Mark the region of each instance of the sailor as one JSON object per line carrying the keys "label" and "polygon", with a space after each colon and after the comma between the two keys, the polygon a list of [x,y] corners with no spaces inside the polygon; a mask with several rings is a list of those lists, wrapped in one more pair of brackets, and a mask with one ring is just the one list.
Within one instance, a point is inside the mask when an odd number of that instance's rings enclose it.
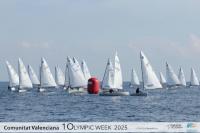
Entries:
{"label": "sailor", "polygon": [[109,92],[112,93],[114,92],[113,89],[110,89]]}
{"label": "sailor", "polygon": [[136,89],[136,94],[138,94],[140,92],[139,87]]}

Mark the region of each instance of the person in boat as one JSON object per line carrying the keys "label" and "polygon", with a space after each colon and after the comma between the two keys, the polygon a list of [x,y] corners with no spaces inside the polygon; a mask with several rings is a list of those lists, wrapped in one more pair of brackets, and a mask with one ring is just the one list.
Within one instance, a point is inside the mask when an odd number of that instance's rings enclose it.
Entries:
{"label": "person in boat", "polygon": [[112,89],[110,89],[109,92],[112,93],[115,91]]}
{"label": "person in boat", "polygon": [[140,93],[139,86],[136,90],[136,94],[139,94]]}

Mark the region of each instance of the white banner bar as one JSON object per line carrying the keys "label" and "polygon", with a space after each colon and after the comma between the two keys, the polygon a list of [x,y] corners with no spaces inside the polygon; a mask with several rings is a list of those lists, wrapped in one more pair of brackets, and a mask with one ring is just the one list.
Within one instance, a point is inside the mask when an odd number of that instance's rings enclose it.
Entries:
{"label": "white banner bar", "polygon": [[28,133],[28,132],[32,133],[37,132],[55,132],[59,133],[78,132],[84,133],[82,132],[118,132],[122,133],[129,132],[200,132],[200,122],[0,122],[0,132],[4,133],[7,132],[24,132]]}

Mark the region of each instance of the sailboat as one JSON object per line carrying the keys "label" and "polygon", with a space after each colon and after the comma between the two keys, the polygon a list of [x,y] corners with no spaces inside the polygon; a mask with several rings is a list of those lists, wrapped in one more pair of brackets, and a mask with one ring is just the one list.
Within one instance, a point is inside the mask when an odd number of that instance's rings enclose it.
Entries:
{"label": "sailboat", "polygon": [[24,64],[22,60],[19,58],[18,62],[18,66],[19,78],[19,92],[23,92],[27,90],[28,89],[33,88],[33,86],[28,74],[28,73]]}
{"label": "sailboat", "polygon": [[104,75],[102,82],[101,88],[105,91],[109,91],[109,90],[114,88],[114,71],[112,63],[110,60],[111,59],[108,59]]}
{"label": "sailboat", "polygon": [[191,72],[190,83],[190,87],[195,86],[199,86],[199,84],[200,86],[199,81],[196,74],[195,70],[192,68],[191,67]]}
{"label": "sailboat", "polygon": [[139,87],[140,86],[140,82],[137,74],[135,70],[133,68],[131,71],[131,78],[130,87]]}
{"label": "sailboat", "polygon": [[178,78],[180,82],[180,84],[181,86],[186,87],[186,82],[184,73],[182,68],[180,67],[179,71]]}
{"label": "sailboat", "polygon": [[66,65],[65,70],[65,78],[64,85],[63,89],[66,90],[69,88],[70,88],[69,81],[70,80],[69,77],[69,61],[68,60],[72,60],[68,57]]}
{"label": "sailboat", "polygon": [[123,85],[122,72],[119,58],[117,52],[115,53],[114,64],[114,88],[119,89],[117,90],[122,90],[123,89]]}
{"label": "sailboat", "polygon": [[143,85],[143,89],[150,89],[150,90],[154,89],[158,89],[162,88],[162,85],[161,85],[159,80],[156,75],[155,72],[152,67],[149,61],[143,52],[141,50],[140,55],[141,65],[142,77]]}
{"label": "sailboat", "polygon": [[40,82],[35,72],[31,66],[32,65],[28,65],[28,73],[32,83],[34,87],[38,87],[40,84]]}
{"label": "sailboat", "polygon": [[85,61],[83,60],[81,63],[81,68],[85,78],[87,81],[91,78],[91,75],[87,65]]}
{"label": "sailboat", "polygon": [[109,58],[108,60],[102,83],[102,93],[101,91],[100,95],[105,96],[125,96],[129,95],[129,92],[122,91],[123,89],[123,81],[122,76],[121,67],[118,55],[117,56],[117,52],[116,51],[115,57],[114,68],[110,60]]}
{"label": "sailboat", "polygon": [[[85,93],[87,92],[86,87],[87,89],[87,81],[84,76],[83,71],[82,73],[81,67],[78,62],[76,58],[71,59],[69,56],[67,59],[67,64],[65,78],[66,78],[65,83],[65,88],[67,85],[67,92],[71,94],[72,93]],[[66,75],[67,74],[69,75]]]}
{"label": "sailboat", "polygon": [[63,87],[64,86],[65,78],[63,73],[59,66],[56,66],[55,69],[55,80],[58,87]]}
{"label": "sailboat", "polygon": [[52,74],[48,65],[45,59],[43,58],[41,58],[40,74],[40,84],[39,91],[42,92],[49,88],[55,88],[57,86]]}
{"label": "sailboat", "polygon": [[160,82],[162,86],[166,85],[166,81],[167,82],[163,74],[162,73],[161,71],[160,74]]}
{"label": "sailboat", "polygon": [[9,79],[9,82],[8,89],[12,91],[16,91],[19,85],[19,77],[17,73],[12,66],[7,60],[6,63]]}
{"label": "sailboat", "polygon": [[170,65],[170,63],[169,65],[166,61],[166,74],[167,86],[170,88],[174,88],[175,86],[175,88],[179,86],[180,86],[180,82],[177,76],[174,71]]}

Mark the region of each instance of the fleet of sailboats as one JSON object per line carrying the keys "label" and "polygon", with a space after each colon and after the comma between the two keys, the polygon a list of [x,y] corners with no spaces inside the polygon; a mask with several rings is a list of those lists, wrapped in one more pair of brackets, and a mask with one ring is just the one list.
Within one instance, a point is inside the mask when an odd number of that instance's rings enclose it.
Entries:
{"label": "fleet of sailboats", "polygon": [[[8,89],[12,91],[16,91],[23,92],[29,89],[34,88],[38,88],[39,92],[45,91],[50,88],[57,88],[55,87],[64,88],[69,94],[74,93],[83,93],[87,92],[87,87],[88,81],[91,77],[89,69],[85,61],[83,59],[80,65],[78,61],[74,56],[73,58],[67,57],[67,61],[65,69],[65,73],[64,74],[59,66],[55,66],[55,80],[48,65],[45,59],[41,57],[41,64],[39,68],[39,80],[37,75],[31,66],[29,64],[27,70],[21,58],[18,59],[18,74],[15,70],[11,64],[6,60],[6,65],[8,73],[9,81]],[[167,87],[165,85],[169,88],[176,88],[179,86],[185,87],[187,86],[185,77],[183,69],[181,67],[179,68],[178,77],[175,73],[173,69],[170,64],[166,63],[166,80],[161,71],[159,74],[159,80],[153,68],[145,54],[141,50],[140,54],[141,68],[142,81],[141,81],[143,90],[147,90],[158,89]],[[101,90],[100,95],[109,96],[121,96],[130,95],[129,92],[124,91],[123,86],[123,79],[121,66],[119,58],[116,51],[114,59],[114,64],[112,64],[112,60],[108,59],[105,70],[101,85]],[[140,81],[136,72],[134,68],[131,71],[131,76],[130,87],[135,88],[141,88]],[[194,69],[192,67],[191,70],[190,82],[189,87],[196,86],[200,86],[199,80]]]}

